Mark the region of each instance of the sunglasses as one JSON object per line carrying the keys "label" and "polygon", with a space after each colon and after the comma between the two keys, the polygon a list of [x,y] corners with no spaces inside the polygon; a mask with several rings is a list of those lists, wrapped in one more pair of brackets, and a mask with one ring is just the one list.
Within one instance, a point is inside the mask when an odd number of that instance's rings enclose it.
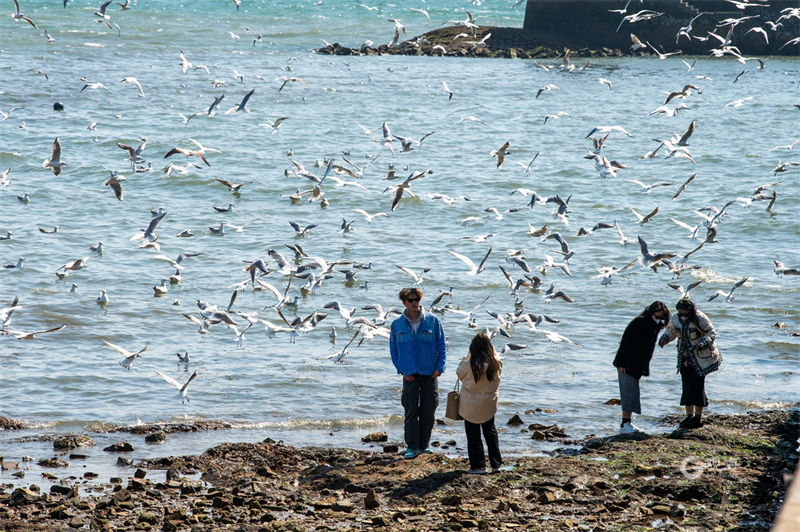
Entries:
{"label": "sunglasses", "polygon": [[419,302],[422,299],[420,298],[408,298],[407,297],[406,302],[413,303]]}

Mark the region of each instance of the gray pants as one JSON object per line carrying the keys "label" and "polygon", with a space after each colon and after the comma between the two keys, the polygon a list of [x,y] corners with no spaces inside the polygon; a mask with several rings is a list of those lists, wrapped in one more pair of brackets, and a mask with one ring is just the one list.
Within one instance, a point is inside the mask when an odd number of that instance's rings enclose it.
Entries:
{"label": "gray pants", "polygon": [[403,389],[401,397],[401,402],[404,408],[404,435],[407,446],[413,449],[425,449],[429,447],[432,430],[435,420],[435,411],[439,404],[438,387],[438,380],[429,375],[422,375],[414,374],[415,381],[403,381]]}
{"label": "gray pants", "polygon": [[620,393],[621,407],[622,411],[630,411],[637,414],[641,414],[639,379],[632,377],[626,373],[618,373]]}

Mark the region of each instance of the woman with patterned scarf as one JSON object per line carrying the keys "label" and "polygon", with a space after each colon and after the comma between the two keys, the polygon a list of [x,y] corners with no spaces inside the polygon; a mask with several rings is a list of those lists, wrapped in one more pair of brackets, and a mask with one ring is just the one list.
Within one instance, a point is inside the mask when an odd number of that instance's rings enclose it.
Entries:
{"label": "woman with patterned scarf", "polygon": [[685,406],[687,417],[679,424],[683,428],[698,428],[702,426],[701,416],[704,408],[709,404],[704,388],[705,376],[719,368],[722,358],[715,344],[716,332],[708,317],[696,308],[694,303],[688,299],[680,299],[676,305],[677,313],[672,316],[666,330],[659,340],[659,346],[663,347],[674,339],[679,338],[677,346],[678,356],[678,370],[681,374],[682,388],[681,405]]}

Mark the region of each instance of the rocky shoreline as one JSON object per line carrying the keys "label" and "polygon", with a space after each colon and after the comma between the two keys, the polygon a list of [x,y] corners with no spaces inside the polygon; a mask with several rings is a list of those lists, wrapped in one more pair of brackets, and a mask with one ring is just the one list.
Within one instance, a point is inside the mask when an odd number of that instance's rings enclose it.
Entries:
{"label": "rocky shoreline", "polygon": [[[349,56],[404,55],[465,57],[493,57],[516,58],[554,58],[563,54],[565,49],[576,45],[575,37],[568,40],[560,36],[538,31],[534,33],[520,28],[500,27],[482,27],[477,30],[474,38],[464,26],[451,26],[432,31],[392,46],[385,44],[376,46],[372,43],[350,48],[335,42],[315,51],[320,54]],[[624,54],[618,49],[578,47],[570,52],[571,57],[619,57]],[[650,55],[645,52],[637,52],[637,55]],[[478,44],[489,35],[484,43]]]}
{"label": "rocky shoreline", "polygon": [[[662,530],[768,530],[782,503],[787,482],[797,465],[800,410],[747,413],[743,415],[711,415],[705,427],[693,430],[681,429],[657,435],[638,434],[587,439],[578,446],[556,451],[552,457],[506,458],[503,470],[483,477],[466,474],[467,462],[437,453],[403,461],[396,453],[396,446],[381,446],[380,437],[366,438],[373,451],[290,447],[268,439],[257,444],[225,443],[196,456],[168,457],[131,464],[131,476],[89,486],[90,472],[79,478],[65,476],[45,494],[33,486],[22,488],[7,484],[0,486],[0,530],[5,532],[63,530],[86,528],[93,530],[233,530],[240,531],[521,529],[603,531],[658,528]],[[674,427],[679,416],[667,416],[663,424]],[[71,447],[70,442],[53,442],[56,451]],[[163,427],[152,427],[153,434],[164,434]],[[536,427],[519,427],[535,435]],[[75,446],[84,443],[75,436]]]}

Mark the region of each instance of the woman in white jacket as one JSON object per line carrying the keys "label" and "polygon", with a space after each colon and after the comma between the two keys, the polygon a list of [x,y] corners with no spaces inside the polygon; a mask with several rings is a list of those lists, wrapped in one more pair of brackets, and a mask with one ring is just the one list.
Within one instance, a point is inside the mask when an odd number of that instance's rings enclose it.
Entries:
{"label": "woman in white jacket", "polygon": [[465,422],[470,466],[469,474],[486,474],[486,460],[481,439],[481,430],[486,441],[490,464],[493,470],[498,470],[502,462],[500,453],[498,436],[494,421],[499,396],[498,392],[502,363],[496,353],[489,337],[483,333],[479,333],[472,340],[468,354],[460,363],[456,372],[462,386],[459,403],[459,413]]}

